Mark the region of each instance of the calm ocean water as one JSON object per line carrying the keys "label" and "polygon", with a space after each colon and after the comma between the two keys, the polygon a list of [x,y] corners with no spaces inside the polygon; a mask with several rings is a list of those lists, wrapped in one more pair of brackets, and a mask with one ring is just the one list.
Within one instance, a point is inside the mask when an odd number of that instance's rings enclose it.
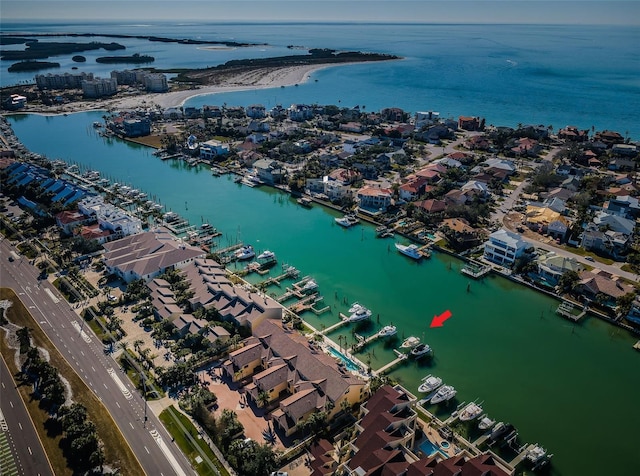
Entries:
{"label": "calm ocean water", "polygon": [[[614,26],[473,25],[339,24],[308,23],[300,24],[214,24],[177,23],[173,24],[35,24],[3,23],[2,30],[9,32],[103,32],[262,43],[269,44],[244,49],[207,49],[195,46],[147,42],[143,40],[116,40],[128,46],[127,52],[155,55],[157,67],[197,67],[212,66],[236,58],[250,58],[302,53],[304,51],[287,49],[287,45],[381,52],[403,56],[401,61],[337,67],[318,72],[309,83],[294,87],[193,98],[188,105],[216,104],[245,105],[256,101],[267,105],[301,103],[337,104],[347,106],[364,105],[368,111],[396,105],[409,111],[429,110],[438,111],[444,116],[477,115],[485,117],[489,124],[513,126],[530,123],[552,125],[556,129],[571,124],[582,128],[613,129],[639,140],[640,133],[640,28]],[[80,69],[107,76],[112,66],[95,64],[93,60],[105,52],[87,52],[88,63],[74,65]],[[5,73],[10,62],[2,61],[1,85],[33,80],[33,74]],[[53,58],[63,66],[57,71],[69,71],[74,64],[67,58]]]}
{"label": "calm ocean water", "polygon": [[[145,147],[99,137],[91,123],[101,119],[101,111],[63,116],[16,115],[8,117],[17,135],[30,150],[100,171],[112,180],[137,187],[196,224],[207,221],[224,233],[218,244],[223,247],[238,240],[275,252],[280,263],[295,265],[303,275],[313,275],[331,312],[319,316],[309,313],[303,317],[318,328],[336,323],[340,312],[346,312],[347,304],[358,300],[375,312],[371,324],[354,328],[365,336],[390,323],[398,327],[398,340],[388,343],[376,342],[357,355],[377,368],[391,360],[402,336],[420,336],[436,350],[433,361],[420,363],[410,362],[397,368],[391,375],[413,392],[426,374],[434,373],[458,389],[457,403],[478,399],[491,417],[510,422],[518,428],[523,441],[542,444],[554,454],[551,475],[582,476],[640,474],[640,457],[637,451],[637,429],[640,425],[638,355],[632,348],[633,336],[592,317],[575,327],[554,314],[557,301],[496,276],[473,282],[459,273],[460,261],[438,253],[418,264],[395,252],[392,241],[376,239],[373,227],[364,225],[344,230],[333,222],[334,213],[317,206],[305,210],[288,196],[268,188],[249,188],[235,184],[229,177],[212,177],[207,167],[188,167],[184,162],[159,160]],[[440,329],[429,329],[430,318],[448,309],[454,316]],[[354,342],[349,327],[329,336],[337,342],[340,334],[350,343]],[[281,294],[285,288],[270,287],[267,291]]]}

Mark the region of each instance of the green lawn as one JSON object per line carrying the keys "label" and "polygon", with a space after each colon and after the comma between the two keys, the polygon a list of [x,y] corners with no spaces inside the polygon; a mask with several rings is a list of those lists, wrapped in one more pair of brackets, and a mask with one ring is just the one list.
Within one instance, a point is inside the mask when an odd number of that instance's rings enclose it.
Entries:
{"label": "green lawn", "polygon": [[[159,417],[179,447],[189,460],[199,475],[204,476],[210,475],[215,476],[229,476],[229,474],[206,443],[200,436],[197,430],[188,418],[172,406],[163,411]],[[200,463],[195,462],[198,456],[204,460]],[[213,468],[211,465],[203,455],[207,457],[213,464]]]}
{"label": "green lawn", "polygon": [[593,253],[582,248],[569,246],[564,244],[563,248],[568,251],[577,255],[582,256],[589,256],[598,262],[609,265],[613,264],[614,260],[606,258],[601,257]]}

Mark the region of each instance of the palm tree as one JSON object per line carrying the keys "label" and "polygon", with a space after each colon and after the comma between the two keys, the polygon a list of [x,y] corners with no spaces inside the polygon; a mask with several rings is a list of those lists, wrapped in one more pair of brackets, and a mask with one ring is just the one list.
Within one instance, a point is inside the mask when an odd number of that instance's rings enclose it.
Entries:
{"label": "palm tree", "polygon": [[257,401],[260,407],[266,407],[270,401],[270,397],[268,392],[262,391],[258,394]]}
{"label": "palm tree", "polygon": [[144,343],[145,342],[141,339],[137,339],[133,342],[133,346],[136,352],[140,352],[140,348]]}

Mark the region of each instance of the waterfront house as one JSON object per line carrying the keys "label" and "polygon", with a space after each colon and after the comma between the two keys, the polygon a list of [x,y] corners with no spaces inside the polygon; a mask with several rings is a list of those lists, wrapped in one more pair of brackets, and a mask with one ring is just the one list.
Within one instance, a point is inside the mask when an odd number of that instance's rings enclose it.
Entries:
{"label": "waterfront house", "polygon": [[607,148],[611,148],[614,144],[624,143],[624,137],[619,133],[615,131],[603,130],[605,131],[600,131],[596,132],[593,138],[594,141],[600,141],[606,144]]}
{"label": "waterfront house", "polygon": [[485,243],[484,252],[484,258],[490,261],[506,267],[512,267],[516,259],[524,255],[526,251],[532,246],[529,243],[522,239],[521,235],[505,229],[501,229],[494,232],[489,236],[489,240]]}
{"label": "waterfront house", "polygon": [[568,271],[580,272],[585,268],[572,257],[567,257],[558,255],[554,252],[550,252],[541,255],[536,259],[537,269],[537,274],[551,285],[556,285],[563,274]]}
{"label": "waterfront house", "polygon": [[126,137],[137,137],[146,136],[150,134],[151,130],[151,123],[149,119],[130,119],[122,121],[123,132]]}
{"label": "waterfront house", "polygon": [[485,122],[484,118],[477,117],[463,116],[459,116],[458,121],[458,128],[462,130],[471,131],[478,131],[484,129]]}
{"label": "waterfront house", "polygon": [[473,456],[463,449],[451,458],[443,459],[441,453],[420,457],[418,449],[414,449],[417,440],[416,430],[419,425],[415,408],[417,399],[400,386],[383,385],[361,408],[360,417],[355,426],[355,437],[349,444],[349,452],[336,473],[352,476],[384,476],[388,475],[417,476],[505,476],[509,474],[498,462],[495,456],[491,453]]}
{"label": "waterfront house", "polygon": [[256,161],[253,165],[259,179],[266,184],[272,184],[281,183],[286,172],[286,170],[282,167],[278,161],[267,159],[261,159]]}
{"label": "waterfront house", "polygon": [[609,273],[597,269],[593,271],[583,271],[579,274],[580,280],[575,290],[591,301],[598,301],[603,304],[610,307],[614,306],[616,299],[621,297],[628,293],[634,292],[634,287],[623,282],[618,278]]}
{"label": "waterfront house", "polygon": [[471,248],[479,244],[483,233],[479,230],[472,227],[466,219],[462,218],[447,218],[440,224],[440,230],[451,247],[456,250],[463,250]]}
{"label": "waterfront house", "polygon": [[230,150],[229,144],[216,140],[210,140],[200,144],[200,158],[204,160],[212,160],[220,156],[224,156],[228,154]]}
{"label": "waterfront house", "polygon": [[260,104],[254,104],[247,106],[245,110],[246,116],[254,119],[258,119],[266,117],[266,109],[264,105]]}
{"label": "waterfront house", "polygon": [[588,140],[589,136],[589,130],[580,130],[574,126],[567,126],[558,131],[558,138],[561,139],[574,142],[584,142]]}
{"label": "waterfront house", "polygon": [[380,115],[384,120],[394,122],[400,122],[404,121],[407,115],[402,109],[395,107],[391,107],[389,108],[385,108],[380,111]]}
{"label": "waterfront house", "polygon": [[287,110],[287,114],[288,118],[292,121],[301,122],[313,118],[313,110],[310,106],[302,104],[292,104]]}
{"label": "waterfront house", "polygon": [[230,353],[228,360],[224,362],[222,368],[226,375],[234,381],[239,381],[251,378],[251,382],[246,385],[247,397],[258,403],[262,392],[268,395],[268,402],[279,406],[271,414],[275,427],[280,429],[288,436],[293,435],[310,415],[318,411],[326,411],[329,422],[341,411],[342,401],[351,406],[361,402],[364,397],[365,382],[339,368],[334,359],[323,353],[312,350],[304,336],[285,332],[279,319],[264,319],[253,328],[253,337],[246,338],[242,347]]}
{"label": "waterfront house", "polygon": [[132,235],[104,244],[105,252],[103,260],[108,273],[115,274],[128,283],[135,280],[140,279],[147,282],[169,269],[181,269],[198,258],[204,257],[206,253],[201,249],[176,241],[168,231],[161,228],[153,231]]}
{"label": "waterfront house", "polygon": [[367,185],[358,190],[356,197],[358,201],[360,209],[365,212],[376,212],[376,213],[385,211],[391,205],[392,197],[392,189],[376,187]]}
{"label": "waterfront house", "polygon": [[443,212],[447,208],[447,204],[444,200],[431,199],[426,200],[418,201],[414,203],[415,207],[422,210],[428,214],[434,214]]}

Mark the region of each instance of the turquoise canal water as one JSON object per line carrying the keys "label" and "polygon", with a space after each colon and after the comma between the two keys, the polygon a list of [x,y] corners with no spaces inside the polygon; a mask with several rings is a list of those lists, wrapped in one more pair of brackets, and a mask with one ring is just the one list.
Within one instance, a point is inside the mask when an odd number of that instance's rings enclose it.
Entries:
{"label": "turquoise canal water", "polygon": [[[332,340],[353,343],[351,327],[366,336],[391,323],[398,327],[397,341],[375,341],[357,356],[377,369],[394,358],[393,350],[405,336],[417,335],[434,348],[434,359],[420,363],[410,361],[390,374],[415,393],[421,377],[432,372],[457,388],[457,403],[478,399],[491,417],[515,424],[523,441],[541,444],[553,453],[552,475],[639,474],[640,466],[637,431],[640,426],[640,355],[631,348],[635,338],[592,317],[575,326],[553,314],[557,301],[499,277],[488,277],[481,281],[472,281],[460,274],[460,261],[438,253],[418,264],[395,252],[393,241],[376,239],[373,227],[365,224],[345,230],[334,223],[335,213],[315,206],[309,210],[298,206],[290,197],[268,188],[250,188],[236,184],[228,177],[213,177],[206,167],[187,167],[180,162],[163,162],[153,156],[150,149],[98,137],[91,125],[102,113],[85,113],[67,116],[11,116],[10,121],[21,141],[33,151],[95,169],[116,181],[131,185],[159,198],[162,204],[195,223],[208,222],[223,232],[219,247],[240,241],[275,252],[280,263],[289,263],[316,280],[331,313],[303,315],[316,328],[333,324],[354,300],[373,310],[371,323],[352,324],[331,334]],[[430,320],[447,309],[453,314],[442,328],[429,329]],[[267,292],[283,292],[274,287]],[[282,270],[276,265],[271,274]]]}

